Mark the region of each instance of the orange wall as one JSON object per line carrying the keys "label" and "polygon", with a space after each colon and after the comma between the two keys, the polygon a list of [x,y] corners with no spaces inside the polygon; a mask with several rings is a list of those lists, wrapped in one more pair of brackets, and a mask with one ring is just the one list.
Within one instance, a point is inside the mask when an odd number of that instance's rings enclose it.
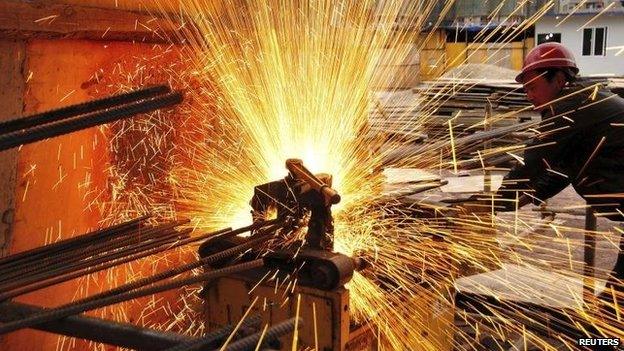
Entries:
{"label": "orange wall", "polygon": [[[96,208],[88,205],[98,190],[104,189],[106,179],[103,168],[107,161],[103,135],[96,127],[21,147],[18,159],[15,220],[13,229],[11,251],[13,253],[40,246],[48,242],[84,233],[97,226],[101,216]],[[112,43],[69,40],[34,40],[27,45],[24,76],[28,80],[24,100],[24,109],[26,114],[45,110],[90,99],[86,84],[99,68],[125,55],[131,55],[142,52],[150,52],[152,46],[126,43]],[[28,330],[8,334],[0,346],[0,350],[22,351],[57,350],[57,335]],[[86,286],[75,280],[19,297],[18,301],[44,306],[53,306],[70,301],[78,295],[84,295]],[[99,290],[108,284],[102,275],[95,275],[89,286]],[[75,349],[88,349],[85,343],[78,342]]]}

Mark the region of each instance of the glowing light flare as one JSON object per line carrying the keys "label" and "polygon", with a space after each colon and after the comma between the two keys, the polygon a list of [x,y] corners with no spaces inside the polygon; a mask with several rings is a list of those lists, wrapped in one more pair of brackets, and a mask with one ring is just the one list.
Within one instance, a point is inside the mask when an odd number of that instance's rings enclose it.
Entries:
{"label": "glowing light flare", "polygon": [[[375,160],[367,154],[362,131],[368,122],[369,96],[376,75],[390,77],[388,70],[380,70],[380,59],[385,63],[402,62],[410,50],[395,44],[407,38],[408,34],[391,30],[401,11],[401,19],[418,25],[425,14],[416,11],[432,7],[433,2],[413,4],[399,1],[388,2],[379,6],[372,1],[343,1],[339,4],[329,1],[303,3],[296,1],[271,1],[264,3],[237,1],[217,1],[210,4],[189,0],[181,5],[181,12],[193,20],[193,29],[202,34],[191,42],[197,75],[214,83],[216,90],[218,128],[214,132],[219,139],[218,152],[205,152],[186,170],[184,180],[194,184],[182,186],[184,207],[191,208],[190,217],[195,219],[197,228],[211,229],[225,225],[240,224],[248,204],[253,186],[285,177],[284,160],[299,157],[312,172],[333,174],[333,186],[341,193],[343,200],[336,209],[348,208],[350,203],[361,203],[362,198],[368,197],[378,183],[370,173]],[[389,55],[379,55],[388,45],[398,47]],[[210,204],[219,197],[219,204]]]}

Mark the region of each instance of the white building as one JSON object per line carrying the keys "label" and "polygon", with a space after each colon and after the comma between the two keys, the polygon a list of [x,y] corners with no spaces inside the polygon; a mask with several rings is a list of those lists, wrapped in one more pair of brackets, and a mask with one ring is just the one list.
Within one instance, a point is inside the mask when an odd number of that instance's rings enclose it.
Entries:
{"label": "white building", "polygon": [[609,8],[614,9],[622,8],[621,0],[559,0],[555,10],[562,15],[562,13],[566,14],[572,12],[577,12],[581,13],[586,12],[595,12],[600,11],[607,7],[612,6]]}
{"label": "white building", "polygon": [[565,13],[547,15],[538,20],[535,25],[535,39],[537,44],[548,41],[556,41],[562,43],[573,52],[582,76],[607,74],[624,75],[624,11],[618,8],[606,11],[598,16],[596,11],[577,11],[568,17]]}

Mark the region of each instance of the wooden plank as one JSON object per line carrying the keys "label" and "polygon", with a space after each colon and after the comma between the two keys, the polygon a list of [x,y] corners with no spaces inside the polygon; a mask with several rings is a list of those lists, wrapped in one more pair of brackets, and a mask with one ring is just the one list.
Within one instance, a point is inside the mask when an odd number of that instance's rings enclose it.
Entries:
{"label": "wooden plank", "polygon": [[[25,82],[22,73],[22,69],[25,58],[25,46],[24,42],[0,41],[0,88],[0,107],[0,120],[5,120],[22,114]],[[18,149],[12,149],[0,153],[0,257],[8,254],[11,238],[15,204],[15,187],[17,171],[17,161]]]}
{"label": "wooden plank", "polygon": [[64,4],[48,4],[42,1],[29,2],[6,0],[0,0],[0,38],[6,39],[55,38],[89,39],[94,40],[154,42],[160,43],[173,41],[175,37],[174,33],[178,25],[167,20],[143,13],[112,9],[95,8]]}

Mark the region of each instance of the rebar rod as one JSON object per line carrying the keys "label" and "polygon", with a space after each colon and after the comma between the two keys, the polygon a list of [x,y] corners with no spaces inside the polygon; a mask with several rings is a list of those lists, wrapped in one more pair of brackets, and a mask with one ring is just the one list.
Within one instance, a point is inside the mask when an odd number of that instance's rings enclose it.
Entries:
{"label": "rebar rod", "polygon": [[169,93],[171,90],[168,86],[158,85],[143,88],[136,90],[82,103],[77,104],[22,117],[10,119],[5,122],[0,123],[0,133],[3,134],[43,124],[56,122],[62,120],[88,113],[109,108],[158,95]]}
{"label": "rebar rod", "polygon": [[283,226],[284,220],[280,218],[276,218],[271,220],[261,221],[256,222],[250,225],[225,232],[218,235],[206,236],[202,236],[205,238],[203,239],[220,240],[230,238],[245,232],[256,230],[269,226],[278,227]]}
{"label": "rebar rod", "polygon": [[176,279],[157,285],[112,296],[98,300],[88,302],[84,304],[71,306],[63,309],[51,309],[41,313],[0,325],[0,335],[8,333],[19,329],[26,328],[47,322],[114,304],[162,292],[216,278],[264,266],[263,259],[258,259],[251,261],[236,265],[229,266],[192,277]]}
{"label": "rebar rod", "polygon": [[33,275],[28,275],[21,279],[12,281],[1,286],[0,292],[4,293],[43,280],[49,279],[93,266],[137,253],[174,242],[190,232],[191,228],[183,233],[173,230],[169,232],[164,236],[158,240],[140,244],[121,251],[115,252],[90,260],[79,262],[52,270]]}
{"label": "rebar rod", "polygon": [[100,112],[95,112],[64,120],[39,126],[24,130],[17,131],[0,135],[0,151],[23,145],[72,132],[88,128],[126,118],[142,113],[152,112],[158,109],[174,105],[183,101],[183,95],[179,92],[173,92],[167,94],[113,108]]}
{"label": "rebar rod", "polygon": [[[181,246],[180,242],[185,239],[180,239],[160,244],[151,249],[138,252],[116,260],[112,260],[101,264],[102,265],[92,265],[88,266],[82,270],[55,277],[48,280],[42,281],[7,292],[0,294],[0,301],[16,297],[27,293],[45,288],[54,285],[89,274],[95,273],[109,268],[147,257],[153,255]],[[185,231],[190,232],[191,228]]]}
{"label": "rebar rod", "polygon": [[50,253],[68,246],[77,245],[90,242],[93,240],[103,238],[107,238],[130,228],[137,227],[143,222],[148,219],[151,215],[146,215],[135,219],[109,227],[96,230],[89,233],[78,236],[35,248],[8,256],[6,257],[0,258],[0,267],[13,262],[49,254]]}
{"label": "rebar rod", "polygon": [[[128,323],[117,322],[89,316],[70,316],[61,320],[45,323],[35,326],[36,329],[62,335],[90,340],[95,342],[118,346],[124,348],[147,351],[159,351],[194,340],[193,338],[175,333],[145,328]],[[37,306],[11,302],[0,305],[0,322],[6,322],[47,310]]]}
{"label": "rebar rod", "polygon": [[208,238],[214,238],[219,239],[228,238],[247,231],[259,229],[271,225],[280,225],[282,220],[273,220],[258,222],[251,225],[233,230],[229,228],[207,233],[202,235],[179,240],[169,245],[162,245],[146,251],[140,252],[130,256],[125,257],[116,261],[108,262],[99,266],[91,266],[82,271],[75,272],[44,281],[40,281],[32,285],[19,288],[8,292],[0,293],[0,301],[12,298],[34,291],[38,290],[76,278],[85,275],[90,274],[116,266],[143,258],[182,246],[204,240]]}
{"label": "rebar rod", "polygon": [[189,221],[178,221],[149,228],[140,229],[130,232],[123,236],[118,236],[109,241],[101,241],[87,247],[75,249],[69,248],[49,257],[45,257],[27,264],[0,270],[0,287],[13,279],[30,275],[43,274],[48,271],[52,271],[66,267],[71,264],[92,257],[94,260],[98,255],[102,255],[114,250],[129,247],[138,243],[144,243],[168,234],[168,230],[185,223]]}
{"label": "rebar rod", "polygon": [[57,307],[58,308],[65,308],[73,305],[80,304],[133,290],[139,288],[152,284],[158,281],[173,277],[192,270],[218,261],[225,258],[233,256],[267,240],[270,235],[263,235],[236,246],[214,254],[200,259],[196,261],[161,272],[157,274],[134,281],[95,295],[87,297],[77,301]]}

